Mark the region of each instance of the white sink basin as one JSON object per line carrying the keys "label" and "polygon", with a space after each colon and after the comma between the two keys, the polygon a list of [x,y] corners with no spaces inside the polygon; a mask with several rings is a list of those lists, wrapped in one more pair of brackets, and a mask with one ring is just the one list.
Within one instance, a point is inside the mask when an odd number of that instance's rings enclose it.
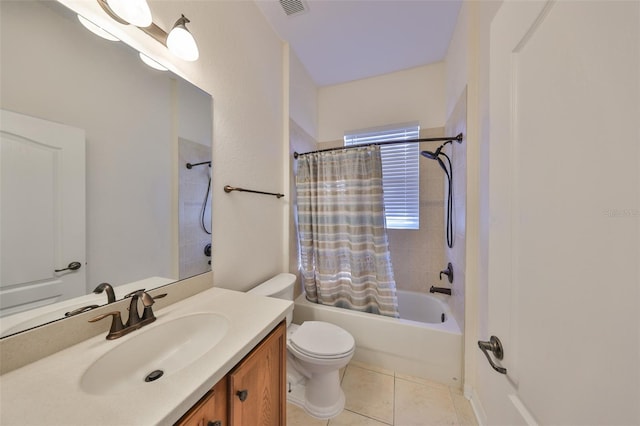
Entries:
{"label": "white sink basin", "polygon": [[92,394],[109,394],[129,391],[134,387],[148,386],[155,381],[160,381],[196,361],[220,342],[229,329],[229,321],[225,316],[212,313],[202,313],[179,317],[161,324],[153,324],[145,328],[132,332],[123,343],[119,344],[117,340],[108,342],[117,345],[95,361],[82,376],[80,386],[83,391]]}

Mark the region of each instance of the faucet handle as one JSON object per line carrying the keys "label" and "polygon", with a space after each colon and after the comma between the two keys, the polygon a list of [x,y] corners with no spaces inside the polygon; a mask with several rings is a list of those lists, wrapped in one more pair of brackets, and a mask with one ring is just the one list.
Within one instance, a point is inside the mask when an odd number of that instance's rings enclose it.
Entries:
{"label": "faucet handle", "polygon": [[142,292],[145,292],[145,290],[144,288],[142,289],[135,290],[125,295],[124,298],[127,298],[132,297],[137,295],[139,297]]}
{"label": "faucet handle", "polygon": [[143,291],[140,296],[140,297],[145,308],[150,307],[155,303],[155,298],[151,296],[145,291]]}
{"label": "faucet handle", "polygon": [[111,316],[113,317],[111,326],[106,338],[110,340],[114,339],[120,336],[125,327],[124,326],[121,319],[121,315],[119,311],[113,311],[97,316],[88,320],[90,322],[96,322],[108,317]]}
{"label": "faucet handle", "polygon": [[[155,302],[155,298],[151,296],[146,292],[142,292],[141,298],[144,308],[143,313],[141,317],[141,321],[148,323],[155,321],[155,316],[153,312],[152,307]],[[162,294],[161,297],[165,297]]]}
{"label": "faucet handle", "polygon": [[81,313],[88,312],[88,311],[99,307],[99,305],[93,304],[95,305],[91,305],[80,307],[74,310],[65,313],[65,317],[70,317]]}
{"label": "faucet handle", "polygon": [[446,269],[441,271],[440,270],[439,279],[442,280],[442,275],[444,274],[448,276],[448,281],[451,283],[453,283],[453,268],[451,262],[449,262]]}
{"label": "faucet handle", "polygon": [[153,296],[151,297],[155,300],[163,298],[167,296],[169,294],[165,293],[162,293],[155,296]]}

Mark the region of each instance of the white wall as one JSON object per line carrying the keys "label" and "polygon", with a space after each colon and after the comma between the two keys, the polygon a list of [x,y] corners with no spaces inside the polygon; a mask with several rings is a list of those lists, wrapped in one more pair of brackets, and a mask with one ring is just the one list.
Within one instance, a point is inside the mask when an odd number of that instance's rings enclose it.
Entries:
{"label": "white wall", "polygon": [[188,26],[198,41],[200,60],[188,64],[171,56],[164,47],[135,28],[121,26],[108,19],[95,3],[73,0],[60,1],[87,15],[133,46],[145,52],[214,96],[213,129],[213,261],[214,279],[217,286],[242,290],[281,271],[287,251],[284,235],[283,205],[286,199],[243,193],[224,194],[223,185],[229,185],[273,192],[286,192],[284,174],[287,170],[283,153],[285,104],[283,98],[285,59],[283,45],[252,1],[150,1],[155,23],[168,30],[182,12],[192,21]]}
{"label": "white wall", "polygon": [[295,53],[291,49],[290,54],[290,107],[289,116],[299,127],[312,137],[317,139],[318,133],[318,89],[311,77]]}
{"label": "white wall", "polygon": [[323,143],[342,139],[345,131],[374,127],[389,124],[419,121],[422,129],[441,127],[445,124],[444,108],[445,100],[445,67],[443,62],[337,85],[321,87],[318,92],[318,140]]}
{"label": "white wall", "polygon": [[[288,127],[289,133],[288,149],[284,150],[287,155],[285,164],[289,166],[288,183],[290,196],[287,216],[288,224],[288,240],[289,248],[288,271],[298,276],[298,257],[297,226],[295,214],[296,195],[295,191],[295,176],[297,164],[293,156],[294,152],[306,152],[315,150],[317,146],[318,122],[318,89],[307,71],[293,50],[289,50],[290,61],[289,76],[290,81],[289,88],[289,100],[290,106]],[[299,278],[295,290],[295,298],[301,291],[301,282]]]}
{"label": "white wall", "polygon": [[467,128],[465,139],[467,155],[466,238],[465,299],[465,350],[464,373],[465,395],[481,399],[491,397],[485,394],[482,386],[483,380],[479,375],[479,371],[486,371],[485,365],[477,366],[486,361],[477,348],[476,340],[488,338],[487,322],[488,302],[487,298],[488,280],[488,245],[489,211],[488,207],[489,131],[489,35],[491,21],[502,3],[501,1],[487,1],[479,2],[467,1],[462,6],[455,31],[445,60],[446,66],[446,113],[448,118],[452,113],[461,94],[467,89]]}

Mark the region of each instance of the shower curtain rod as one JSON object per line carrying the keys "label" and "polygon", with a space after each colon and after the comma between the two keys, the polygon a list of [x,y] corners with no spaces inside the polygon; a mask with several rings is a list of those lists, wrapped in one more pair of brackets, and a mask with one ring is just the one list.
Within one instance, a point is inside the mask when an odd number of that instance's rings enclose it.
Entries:
{"label": "shower curtain rod", "polygon": [[463,134],[460,133],[454,137],[424,138],[416,139],[409,140],[389,141],[383,141],[366,144],[354,145],[330,148],[302,153],[294,152],[293,155],[296,160],[300,155],[312,154],[315,153],[332,151],[346,149],[370,146],[373,145],[384,145],[401,144],[421,142],[453,141],[457,141],[458,143],[462,143],[463,138]]}

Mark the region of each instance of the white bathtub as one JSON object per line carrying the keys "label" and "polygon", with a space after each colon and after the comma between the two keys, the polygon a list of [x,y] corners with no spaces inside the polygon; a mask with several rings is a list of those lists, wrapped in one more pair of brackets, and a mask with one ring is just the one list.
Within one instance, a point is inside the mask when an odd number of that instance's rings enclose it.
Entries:
{"label": "white bathtub", "polygon": [[[461,387],[463,338],[461,331],[447,304],[428,294],[397,290],[400,319],[393,318],[320,305],[307,301],[304,294],[295,300],[293,322],[297,324],[310,320],[325,321],[340,326],[352,334],[356,342],[355,360],[380,366],[401,373],[432,380],[451,386]],[[443,313],[445,321],[441,322]]]}

